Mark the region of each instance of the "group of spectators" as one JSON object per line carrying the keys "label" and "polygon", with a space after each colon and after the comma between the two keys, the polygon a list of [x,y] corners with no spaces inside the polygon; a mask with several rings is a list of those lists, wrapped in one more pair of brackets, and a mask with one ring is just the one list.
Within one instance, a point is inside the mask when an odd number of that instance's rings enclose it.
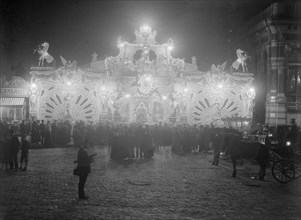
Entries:
{"label": "group of spectators", "polygon": [[[1,144],[0,153],[2,162],[7,160],[4,159],[5,155],[11,155],[9,161],[15,161],[15,150],[10,153],[6,150],[4,145],[8,143],[7,139],[11,137],[19,137],[19,148],[27,136],[27,142],[32,145],[44,146],[59,145],[65,145],[71,143],[72,139],[74,145],[79,147],[85,142],[91,145],[105,145],[109,146],[110,157],[115,160],[121,160],[127,158],[131,159],[140,158],[151,158],[155,150],[167,146],[171,146],[174,153],[197,152],[206,152],[210,149],[219,149],[223,150],[227,144],[227,139],[224,133],[232,133],[240,135],[238,131],[232,128],[216,128],[212,125],[191,125],[185,124],[177,125],[163,124],[161,123],[153,125],[130,123],[132,124],[101,123],[95,124],[78,121],[72,124],[68,121],[56,121],[58,120],[44,122],[43,120],[34,120],[32,121],[22,121],[20,125],[9,124],[4,121],[0,121],[1,131]],[[11,149],[18,149],[13,143]],[[268,127],[266,125],[263,130],[266,131]]]}
{"label": "group of spectators", "polygon": [[240,133],[234,129],[228,128],[216,128],[212,125],[201,126],[191,125],[169,125],[165,124],[149,125],[130,124],[128,125],[105,125],[107,126],[99,125],[96,129],[96,131],[105,130],[105,136],[103,137],[97,132],[98,143],[104,143],[110,147],[110,153],[111,159],[121,159],[152,158],[154,151],[166,146],[171,146],[173,152],[177,153],[200,152],[206,152],[216,145],[221,146],[225,143],[223,132],[229,132],[236,133],[240,135]]}
{"label": "group of spectators", "polygon": [[[30,144],[29,139],[30,141],[29,135],[26,135],[22,140],[19,136],[18,133],[14,130],[10,128],[9,128],[5,136],[4,137],[2,132],[1,136],[0,143],[0,157],[1,169],[4,170],[13,170],[17,171],[19,170],[26,171],[28,162],[29,146]],[[19,159],[18,154],[18,153],[21,148],[21,155]],[[23,161],[25,164],[24,169],[23,166]]]}
{"label": "group of spectators", "polygon": [[[30,145],[35,146],[44,146],[61,145],[68,144],[71,139],[71,131],[72,125],[67,121],[56,121],[44,123],[44,120],[23,121],[19,124],[12,124],[7,122],[7,120],[2,120],[0,123],[0,161],[2,170],[21,170],[25,171],[27,169],[28,159],[28,154]],[[25,163],[25,168],[22,167],[24,161]],[[21,153],[19,156],[18,153],[21,149]]]}

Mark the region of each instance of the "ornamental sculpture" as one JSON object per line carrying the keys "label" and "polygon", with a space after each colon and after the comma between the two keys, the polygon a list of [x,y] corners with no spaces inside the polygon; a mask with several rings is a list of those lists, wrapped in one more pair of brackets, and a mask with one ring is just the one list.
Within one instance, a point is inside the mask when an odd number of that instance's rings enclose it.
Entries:
{"label": "ornamental sculpture", "polygon": [[238,57],[236,61],[233,62],[232,67],[236,70],[238,70],[241,64],[242,67],[242,71],[244,72],[247,72],[248,71],[247,64],[247,60],[252,58],[248,55],[248,53],[240,49],[237,49],[236,51],[237,57]]}
{"label": "ornamental sculpture", "polygon": [[241,73],[235,72],[231,74],[226,71],[226,63],[219,65],[212,65],[211,70],[206,72],[198,71],[195,56],[192,60],[192,64],[185,63],[184,59],[172,58],[171,53],[175,44],[170,38],[166,43],[160,44],[156,41],[156,32],[152,31],[151,27],[145,25],[135,32],[136,39],[130,43],[120,37],[117,41],[119,52],[117,56],[108,57],[104,60],[97,60],[96,55],[92,62],[79,68],[76,61],[71,62],[61,57],[62,67],[31,67],[32,82],[38,87],[31,91],[31,114],[42,120],[60,119],[74,121],[81,120],[96,123],[100,121],[132,122],[143,123],[174,123],[207,124],[213,123],[221,125],[225,118],[241,117],[252,120],[253,102],[255,94],[252,89],[253,75],[249,73]]}
{"label": "ornamental sculpture", "polygon": [[48,64],[53,63],[55,63],[55,61],[53,57],[48,53],[49,45],[49,43],[45,42],[43,43],[38,45],[34,51],[34,53],[36,52],[40,55],[39,59],[39,63],[38,66],[42,66],[44,65],[44,61],[45,59]]}

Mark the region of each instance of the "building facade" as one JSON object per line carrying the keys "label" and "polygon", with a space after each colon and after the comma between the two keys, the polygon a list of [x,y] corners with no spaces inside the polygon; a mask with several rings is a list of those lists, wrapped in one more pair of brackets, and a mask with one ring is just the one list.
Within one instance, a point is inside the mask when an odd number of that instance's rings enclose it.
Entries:
{"label": "building facade", "polygon": [[238,47],[243,48],[248,51],[252,58],[252,72],[254,72],[256,93],[254,117],[257,121],[271,125],[288,124],[292,118],[296,119],[297,123],[301,125],[301,3],[296,1],[288,1],[282,2],[274,3],[245,23],[245,25],[237,31],[236,36],[235,44],[233,44],[233,50]]}
{"label": "building facade", "polygon": [[19,121],[29,118],[29,82],[25,81],[22,77],[13,77],[9,82],[4,79],[0,80],[0,120],[7,120],[8,122]]}

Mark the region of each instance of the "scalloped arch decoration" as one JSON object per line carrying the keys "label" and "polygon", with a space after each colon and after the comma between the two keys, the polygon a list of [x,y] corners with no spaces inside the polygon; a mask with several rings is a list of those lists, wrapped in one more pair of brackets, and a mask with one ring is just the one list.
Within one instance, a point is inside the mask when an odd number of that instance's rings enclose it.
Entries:
{"label": "scalloped arch decoration", "polygon": [[98,103],[95,94],[97,92],[86,87],[80,87],[67,90],[58,85],[57,86],[53,86],[43,89],[41,95],[40,102],[39,115],[41,119],[48,120],[66,120],[64,119],[72,120],[97,121],[99,117]]}

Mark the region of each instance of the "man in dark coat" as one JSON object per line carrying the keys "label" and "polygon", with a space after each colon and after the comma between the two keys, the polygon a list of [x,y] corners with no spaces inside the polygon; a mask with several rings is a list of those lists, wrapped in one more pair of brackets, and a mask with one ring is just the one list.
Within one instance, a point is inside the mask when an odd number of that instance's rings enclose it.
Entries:
{"label": "man in dark coat", "polygon": [[[285,140],[290,140],[292,144],[292,148],[290,148],[294,151],[292,152],[296,152],[297,148],[298,145],[300,148],[300,142],[299,144],[300,138],[300,132],[299,128],[296,123],[295,120],[296,119],[291,119],[292,128],[290,130],[286,136]],[[301,156],[301,151],[300,154]]]}
{"label": "man in dark coat", "polygon": [[39,131],[40,135],[41,145],[44,145],[45,143],[45,127],[44,120],[41,120],[41,123],[39,125]]}
{"label": "man in dark coat", "polygon": [[216,167],[219,163],[220,154],[222,147],[223,141],[224,143],[223,137],[224,139],[224,129],[220,128],[213,128],[212,131],[212,135],[211,139],[213,148],[214,154],[212,165],[216,165]]}
{"label": "man in dark coat", "polygon": [[11,163],[10,168],[13,169],[18,170],[18,154],[20,143],[18,137],[14,131],[15,130],[10,129],[9,132],[9,139],[8,137],[9,143],[9,155],[11,158]]}
{"label": "man in dark coat", "polygon": [[[22,152],[21,150],[20,166],[20,170],[25,171],[27,170],[28,160],[29,151],[30,139],[29,135],[25,135],[27,136],[22,140],[21,148]],[[22,166],[24,160],[25,162],[25,166],[22,170]]]}
{"label": "man in dark coat", "polygon": [[79,177],[78,192],[79,199],[87,199],[89,198],[85,196],[84,188],[88,175],[91,171],[90,162],[91,164],[92,159],[92,155],[90,156],[88,156],[87,150],[88,144],[85,142],[79,150],[77,156],[77,161],[75,161],[77,164],[77,168]]}

